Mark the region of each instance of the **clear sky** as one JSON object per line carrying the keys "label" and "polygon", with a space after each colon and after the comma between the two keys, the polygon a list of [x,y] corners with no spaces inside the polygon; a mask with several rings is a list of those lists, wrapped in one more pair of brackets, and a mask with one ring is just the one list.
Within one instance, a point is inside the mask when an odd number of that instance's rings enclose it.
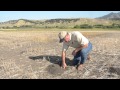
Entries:
{"label": "clear sky", "polygon": [[0,22],[2,22],[12,20],[23,19],[38,20],[49,19],[64,18],[94,18],[102,16],[108,14],[112,12],[116,13],[120,12],[120,11],[0,11]]}

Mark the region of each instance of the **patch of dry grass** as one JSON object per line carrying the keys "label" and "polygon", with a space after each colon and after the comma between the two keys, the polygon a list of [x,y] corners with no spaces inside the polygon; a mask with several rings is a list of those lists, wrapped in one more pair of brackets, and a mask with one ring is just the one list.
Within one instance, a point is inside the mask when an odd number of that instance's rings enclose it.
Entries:
{"label": "patch of dry grass", "polygon": [[[60,59],[61,51],[60,51],[62,47],[57,41],[59,39],[58,36],[59,31],[8,31],[10,32],[3,31],[5,32],[0,31],[0,47],[1,45],[0,53],[1,51],[0,58],[0,78],[18,78],[27,79],[27,78],[31,79],[44,78],[108,78],[110,77],[106,76],[111,74],[108,72],[109,67],[113,65],[119,65],[119,58],[120,52],[119,48],[115,48],[120,46],[119,38],[119,34],[115,33],[115,34],[107,32],[99,32],[93,31],[95,32],[87,31],[85,32],[81,31],[86,37],[90,37],[90,41],[92,42],[94,46],[92,54],[93,60],[84,64],[86,65],[84,71],[80,72],[75,71],[76,69],[72,66],[68,66],[68,69],[64,71],[65,72],[61,75],[55,76],[56,75],[52,75],[46,70],[47,66],[50,70],[53,69],[55,71],[53,67],[50,69],[49,65],[51,66],[55,65],[52,63],[57,61],[56,60]],[[73,57],[72,57],[71,53],[73,49],[69,48],[67,55],[67,59],[68,57],[71,61]],[[29,58],[30,56],[36,58],[35,60]],[[111,78],[118,78],[118,76],[112,76]],[[113,35],[115,36],[110,36]]]}

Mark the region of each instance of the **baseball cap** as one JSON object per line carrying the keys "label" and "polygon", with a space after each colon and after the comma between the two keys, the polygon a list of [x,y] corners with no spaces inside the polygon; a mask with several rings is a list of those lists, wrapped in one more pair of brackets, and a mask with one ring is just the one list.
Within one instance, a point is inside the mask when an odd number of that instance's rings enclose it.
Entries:
{"label": "baseball cap", "polygon": [[65,35],[66,37],[67,32],[65,31],[61,31],[58,35],[58,36],[60,40],[59,42],[62,43],[64,40]]}

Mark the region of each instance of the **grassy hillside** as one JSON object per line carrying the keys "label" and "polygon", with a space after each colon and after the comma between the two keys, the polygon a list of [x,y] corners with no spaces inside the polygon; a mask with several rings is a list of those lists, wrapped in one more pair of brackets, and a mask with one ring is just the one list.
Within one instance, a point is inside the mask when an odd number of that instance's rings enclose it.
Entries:
{"label": "grassy hillside", "polygon": [[21,29],[26,28],[54,28],[65,29],[70,28],[68,29],[73,28],[83,28],[81,29],[88,28],[120,28],[120,20],[112,20],[98,19],[82,18],[77,18],[73,19],[57,19],[41,20],[32,20],[22,19],[16,20],[12,20],[5,22],[1,22],[0,24],[0,28],[3,29],[8,29],[13,28],[11,29],[19,28],[23,28]]}

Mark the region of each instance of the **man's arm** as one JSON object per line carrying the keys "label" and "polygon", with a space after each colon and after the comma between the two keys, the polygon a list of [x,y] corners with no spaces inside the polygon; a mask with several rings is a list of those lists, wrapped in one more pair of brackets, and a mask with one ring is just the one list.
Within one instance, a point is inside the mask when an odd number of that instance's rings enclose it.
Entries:
{"label": "man's arm", "polygon": [[85,48],[89,45],[87,44],[84,45],[79,47],[75,49],[75,52],[77,52],[81,50],[83,48]]}
{"label": "man's arm", "polygon": [[62,66],[65,70],[66,65],[67,66],[65,61],[66,53],[65,51],[62,51]]}
{"label": "man's arm", "polygon": [[87,44],[84,45],[79,47],[75,49],[72,53],[72,55],[74,55],[75,56],[77,52],[81,50],[83,48],[85,48],[89,45]]}

